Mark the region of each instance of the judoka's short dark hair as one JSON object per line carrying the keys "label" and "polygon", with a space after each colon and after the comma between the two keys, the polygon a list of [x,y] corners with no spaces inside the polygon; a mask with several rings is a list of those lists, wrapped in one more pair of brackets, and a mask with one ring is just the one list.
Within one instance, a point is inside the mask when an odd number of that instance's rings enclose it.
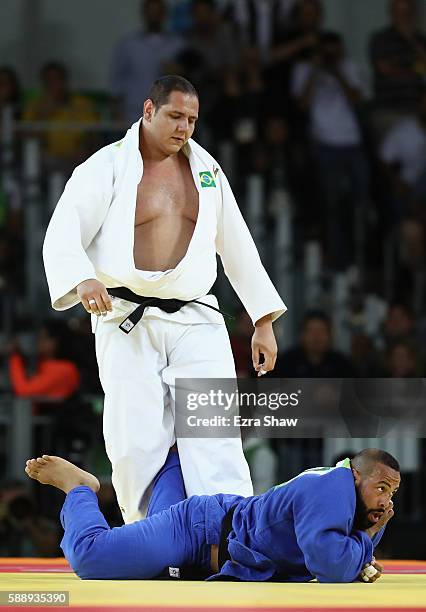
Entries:
{"label": "judoka's short dark hair", "polygon": [[352,465],[357,469],[363,466],[367,468],[368,473],[369,471],[368,466],[372,466],[377,463],[385,465],[398,472],[400,472],[400,466],[397,460],[389,453],[380,449],[370,448],[362,450],[353,457],[351,461]]}
{"label": "judoka's short dark hair", "polygon": [[188,80],[181,76],[175,75],[166,75],[156,80],[152,85],[147,98],[152,101],[155,108],[157,111],[163,105],[168,103],[170,94],[175,91],[177,91],[199,98],[198,92],[192,84]]}

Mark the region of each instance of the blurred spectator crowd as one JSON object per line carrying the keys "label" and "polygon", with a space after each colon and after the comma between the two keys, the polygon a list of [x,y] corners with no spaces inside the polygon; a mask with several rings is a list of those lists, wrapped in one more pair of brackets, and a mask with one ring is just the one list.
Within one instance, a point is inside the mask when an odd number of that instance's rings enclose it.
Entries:
{"label": "blurred spectator crowd", "polygon": [[[41,67],[39,89],[30,91],[11,67],[0,66],[0,119],[8,112],[22,127],[6,155],[5,121],[0,120],[0,305],[4,316],[3,295],[25,293],[25,198],[19,190],[22,144],[28,133],[40,140],[44,178],[58,170],[67,177],[75,166],[139,118],[151,82],[164,73],[179,73],[193,82],[200,94],[200,118],[195,138],[214,155],[221,156],[220,143],[232,142],[234,165],[232,182],[244,214],[247,176],[261,175],[264,186],[264,224],[269,229],[275,220],[269,196],[275,189],[285,192],[291,202],[296,258],[306,241],[317,240],[322,246],[323,268],[331,275],[346,271],[355,265],[362,268],[362,292],[383,295],[383,269],[391,262],[392,293],[377,332],[369,333],[362,319],[359,296],[354,296],[347,319],[351,330],[351,348],[345,353],[334,349],[333,324],[326,308],[308,311],[301,317],[299,342],[279,355],[274,375],[284,377],[424,377],[426,336],[426,34],[418,28],[415,0],[389,0],[389,20],[364,43],[369,51],[372,79],[371,94],[347,48],[343,34],[324,29],[325,13],[321,0],[183,0],[170,6],[163,0],[144,0],[141,4],[141,25],[112,49],[109,92],[75,92],[69,67],[55,59]],[[89,319],[73,311],[74,319],[45,321],[40,327],[37,345],[28,345],[29,360],[25,359],[21,342],[14,338],[2,350],[4,376],[0,378],[0,387],[22,397],[33,397],[33,414],[50,414],[55,450],[78,462],[92,450],[102,447],[100,414],[86,398],[101,394]],[[4,554],[56,555],[58,542],[55,526],[42,516],[33,522],[34,505],[18,482],[8,482],[0,492],[0,531]],[[252,323],[242,310],[230,334],[239,376],[252,376],[250,342]],[[105,508],[110,508],[112,524],[121,522],[114,513],[114,494],[106,488]],[[12,317],[15,337],[27,322]],[[102,122],[110,122],[110,130],[95,129]],[[11,158],[18,181],[11,182]],[[41,530],[50,537],[41,542]],[[61,419],[54,418],[60,405]]]}
{"label": "blurred spectator crowd", "polygon": [[[418,29],[415,0],[389,0],[389,21],[367,41],[372,72],[372,94],[367,97],[368,84],[362,80],[358,66],[348,54],[342,33],[324,30],[325,13],[321,0],[184,0],[170,5],[164,0],[142,0],[140,27],[125,36],[111,52],[109,92],[74,92],[69,68],[56,59],[41,67],[39,91],[25,90],[13,68],[0,67],[0,115],[6,107],[41,139],[44,170],[62,170],[67,177],[75,166],[113,136],[93,127],[98,122],[108,120],[122,129],[140,117],[150,84],[163,73],[180,73],[194,83],[200,93],[201,111],[196,138],[214,154],[220,155],[220,143],[233,142],[235,166],[232,181],[238,196],[244,196],[246,177],[254,173],[263,176],[267,191],[282,188],[291,196],[294,230],[299,245],[310,239],[321,240],[324,264],[329,271],[345,271],[353,262],[363,266],[367,291],[380,285],[386,239],[392,243],[394,299],[403,297],[418,313],[426,301],[424,282],[426,171],[426,36]],[[22,198],[7,186],[0,185],[0,282],[15,285],[23,282],[18,273],[10,274],[11,262],[19,258],[19,213]],[[265,198],[265,221],[272,216]],[[37,131],[37,125],[47,122],[52,127]],[[244,210],[244,197],[239,198]]]}
{"label": "blurred spectator crowd", "polygon": [[[347,53],[343,34],[324,29],[325,13],[321,0],[238,0],[232,1],[194,0],[168,4],[163,0],[142,0],[140,7],[141,26],[121,40],[111,54],[111,87],[109,92],[74,92],[69,68],[56,59],[41,67],[39,91],[27,91],[12,68],[0,67],[0,116],[7,110],[23,127],[14,143],[13,159],[17,165],[21,160],[20,142],[30,133],[38,138],[42,146],[43,182],[49,172],[62,171],[65,177],[94,150],[114,137],[92,129],[98,122],[107,120],[120,131],[139,118],[151,82],[163,73],[180,73],[194,83],[200,94],[201,110],[196,136],[215,156],[220,154],[218,143],[231,141],[234,149],[233,185],[244,213],[247,178],[254,173],[264,178],[264,223],[269,229],[274,221],[268,195],[275,189],[285,190],[291,200],[295,250],[302,253],[301,245],[313,238],[321,243],[324,268],[333,275],[363,261],[362,291],[383,294],[384,252],[391,252],[392,293],[381,333],[378,329],[375,337],[365,333],[355,299],[348,317],[352,332],[351,354],[341,357],[331,352],[333,333],[331,319],[319,311],[316,318],[308,314],[302,321],[301,344],[278,361],[277,373],[284,376],[402,375],[424,375],[425,331],[423,317],[426,302],[425,257],[426,195],[426,35],[418,30],[415,0],[389,0],[389,21],[367,41],[373,78],[372,96],[368,97],[357,66]],[[10,186],[3,153],[0,180],[0,293],[23,293],[25,289],[24,263],[25,239],[22,193]],[[26,379],[21,359],[14,354],[10,370],[15,393],[53,396],[59,392],[53,380],[67,378],[68,395],[80,385],[77,373],[45,365],[40,378]],[[73,311],[70,331],[79,349],[81,387],[86,394],[100,391],[95,362],[87,363],[94,350],[88,323]],[[250,326],[243,313],[234,333],[236,346],[241,329],[249,336]],[[249,359],[243,358],[242,371],[248,370]],[[327,355],[323,363],[319,353]]]}

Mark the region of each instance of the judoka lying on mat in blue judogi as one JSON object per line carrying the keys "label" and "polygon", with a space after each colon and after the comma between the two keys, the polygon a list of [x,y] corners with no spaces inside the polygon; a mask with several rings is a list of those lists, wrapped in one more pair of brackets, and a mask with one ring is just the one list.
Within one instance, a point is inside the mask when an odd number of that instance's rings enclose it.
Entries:
{"label": "judoka lying on mat in blue judogi", "polygon": [[110,529],[99,508],[96,493],[100,485],[95,477],[59,457],[45,456],[27,461],[26,473],[31,477],[61,489],[67,494],[61,514],[61,520],[65,533],[61,544],[65,557],[81,579],[151,579],[166,574],[178,577],[184,568],[192,568],[205,578],[251,581],[307,582],[316,578],[320,583],[350,582],[360,579],[370,583],[381,576],[381,567],[374,561],[373,550],[381,538],[386,524],[393,515],[392,497],[400,484],[399,463],[388,453],[374,449],[365,449],[351,460],[345,459],[334,467],[310,469],[259,496],[246,497],[226,494],[185,498],[185,491],[177,452],[171,451],[164,466],[156,477],[147,519]]}

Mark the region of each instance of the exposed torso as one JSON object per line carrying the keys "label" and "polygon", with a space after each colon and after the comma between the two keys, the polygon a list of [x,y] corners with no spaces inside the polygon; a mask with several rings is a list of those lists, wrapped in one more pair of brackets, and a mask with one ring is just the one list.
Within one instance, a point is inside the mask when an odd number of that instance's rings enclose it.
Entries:
{"label": "exposed torso", "polygon": [[134,243],[134,262],[137,269],[149,271],[162,271],[175,268],[185,255],[192,237],[198,215],[198,192],[194,182],[188,159],[181,151],[178,155],[172,156],[160,161],[144,161],[144,171],[141,181],[138,185],[135,218]]}

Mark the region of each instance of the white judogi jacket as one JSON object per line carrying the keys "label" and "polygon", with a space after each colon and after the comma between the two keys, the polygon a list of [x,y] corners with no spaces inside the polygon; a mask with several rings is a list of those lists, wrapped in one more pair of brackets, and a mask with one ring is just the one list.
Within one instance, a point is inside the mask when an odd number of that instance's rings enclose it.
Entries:
{"label": "white judogi jacket", "polygon": [[[150,277],[135,267],[133,254],[135,213],[137,188],[143,173],[143,164],[139,148],[139,136],[140,120],[128,130],[123,140],[104,147],[75,169],[67,184],[50,221],[43,246],[43,256],[53,309],[65,310],[80,302],[75,288],[83,281],[94,277],[108,288],[123,286],[142,296],[188,300],[201,298],[209,292],[217,276],[216,252],[220,255],[227,276],[254,323],[266,314],[273,313],[273,321],[284,313],[286,308],[263,267],[258,252],[238,207],[227,179],[217,161],[192,139],[184,147],[199,195],[199,212],[194,232],[185,256],[172,271]],[[210,309],[199,307],[204,310],[214,314]],[[152,312],[159,309],[146,308]]]}

